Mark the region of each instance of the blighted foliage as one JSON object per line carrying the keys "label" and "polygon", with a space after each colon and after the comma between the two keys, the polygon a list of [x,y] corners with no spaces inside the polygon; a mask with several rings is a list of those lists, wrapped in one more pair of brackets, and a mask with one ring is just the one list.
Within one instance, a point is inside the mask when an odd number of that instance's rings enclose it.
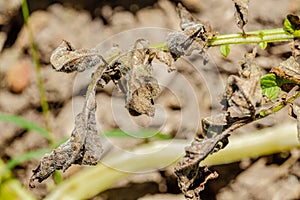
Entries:
{"label": "blighted foliage", "polygon": [[243,35],[245,35],[244,27],[248,22],[248,14],[249,0],[231,0],[234,2],[234,6],[235,10],[234,14],[236,21],[237,26],[242,30]]}
{"label": "blighted foliage", "polygon": [[[95,117],[96,107],[95,91],[98,83],[106,68],[107,64],[100,56],[97,65],[98,65],[93,77],[93,80],[89,86],[86,97],[86,100],[81,113],[76,116],[75,123],[75,127],[71,134],[71,138],[57,148],[53,150],[50,154],[45,155],[42,159],[38,167],[35,169],[29,183],[30,187],[35,187],[34,182],[36,179],[40,182],[47,178],[56,170],[62,169],[64,171],[68,169],[72,164],[76,164],[95,165],[99,160],[101,156],[102,150],[100,139],[98,135],[98,131],[96,127],[96,115]],[[66,70],[67,73],[72,66],[68,66],[69,61],[63,62],[63,66],[54,65],[60,70]],[[57,49],[63,48],[67,44],[64,40],[61,45]],[[77,70],[77,67],[72,67],[72,70]],[[67,49],[70,51],[75,51],[72,49]],[[83,55],[78,54],[79,58]],[[71,61],[72,65],[76,63]],[[89,57],[88,53],[86,56]],[[68,56],[65,58],[68,59]]]}
{"label": "blighted foliage", "polygon": [[[104,58],[96,49],[75,49],[68,42],[64,41],[54,50],[50,60],[53,67],[58,71],[69,73],[75,71],[81,72],[89,68],[96,68],[91,79],[86,95],[86,99],[81,113],[76,116],[75,126],[70,139],[43,157],[38,167],[34,170],[29,185],[34,188],[34,180],[42,181],[48,177],[56,170],[66,170],[73,164],[95,165],[101,157],[102,149],[96,126],[95,112],[97,107],[95,98],[96,88],[105,86],[108,82],[113,81],[120,91],[125,94],[125,105],[131,115],[137,116],[143,114],[150,116],[155,116],[154,102],[160,91],[158,83],[152,72],[152,63],[155,58],[168,66],[168,71],[174,70],[173,64],[180,56],[187,56],[196,50],[203,55],[208,47],[208,41],[214,37],[209,25],[200,22],[180,4],[177,9],[181,23],[181,31],[173,31],[166,37],[167,49],[150,48],[148,41],[144,39],[138,39],[130,50],[123,50],[116,46],[111,49],[110,56]],[[240,67],[238,75],[232,75],[228,77],[226,86],[222,101],[223,108],[222,112],[202,120],[202,134],[196,135],[190,146],[186,147],[186,153],[182,160],[175,166],[175,172],[178,177],[179,186],[187,199],[200,199],[200,193],[204,188],[205,183],[209,180],[218,177],[217,172],[210,171],[207,166],[200,164],[204,159],[212,153],[216,152],[228,145],[228,138],[234,130],[244,125],[267,116],[279,110],[288,104],[292,105],[290,115],[296,118],[298,122],[298,135],[300,135],[300,110],[298,106],[291,103],[300,95],[299,86],[299,47],[293,43],[291,47],[293,55],[272,69],[269,74],[263,76],[261,69],[255,61],[256,50],[246,54],[239,66]],[[243,32],[243,37],[247,37],[243,28],[247,21],[249,0],[234,1],[236,20],[239,27]],[[289,25],[288,31],[298,31],[299,18],[291,17],[284,23]]]}
{"label": "blighted foliage", "polygon": [[42,181],[48,177],[56,170],[66,170],[73,164],[95,165],[100,160],[102,149],[100,140],[96,126],[95,112],[96,108],[95,92],[98,87],[104,87],[109,81],[113,81],[116,85],[125,95],[125,105],[131,115],[135,116],[143,114],[150,116],[154,116],[155,112],[154,105],[154,99],[159,94],[160,90],[158,83],[152,72],[152,62],[155,58],[168,66],[169,71],[173,70],[172,66],[174,59],[170,52],[166,52],[156,49],[149,49],[147,40],[142,39],[138,39],[132,49],[124,51],[115,46],[112,50],[112,56],[105,60],[96,49],[74,49],[69,42],[63,41],[53,52],[50,59],[52,65],[55,70],[68,73],[76,71],[81,72],[89,68],[96,67],[87,91],[85,103],[82,112],[77,115],[75,122],[75,126],[70,139],[48,154],[43,157],[38,167],[34,170],[29,185],[34,188],[34,180]]}
{"label": "blighted foliage", "polygon": [[[204,189],[204,185],[209,179],[217,177],[216,172],[210,172],[206,166],[202,166],[201,163],[209,154],[214,153],[225,147],[228,143],[228,138],[233,130],[254,121],[262,118],[277,111],[297,98],[300,94],[298,86],[292,87],[286,92],[277,97],[275,102],[263,95],[260,80],[262,74],[260,69],[254,61],[255,53],[251,53],[246,55],[244,60],[240,65],[239,76],[232,75],[228,78],[226,87],[224,97],[221,103],[224,105],[224,112],[204,119],[202,121],[203,135],[197,135],[194,139],[190,146],[186,148],[186,154],[183,159],[179,162],[175,168],[175,172],[179,179],[179,185],[184,194],[187,199],[200,199],[200,196],[199,192]],[[291,107],[291,115],[297,119],[298,137],[300,132],[299,111],[299,107],[290,103]],[[278,65],[280,66],[285,65],[288,61],[284,61]],[[289,67],[293,67],[293,65],[289,65]]]}
{"label": "blighted foliage", "polygon": [[261,72],[259,68],[253,60],[255,53],[250,53],[245,56],[245,60],[241,63],[240,67],[239,76],[231,75],[228,79],[222,104],[224,105],[224,112],[202,120],[203,132],[203,136],[196,136],[190,147],[186,147],[186,156],[176,165],[175,172],[179,178],[179,184],[187,199],[200,199],[199,193],[204,187],[206,180],[217,176],[215,172],[208,173],[208,171],[205,167],[200,165],[200,162],[206,158],[209,154],[217,151],[225,147],[228,143],[228,138],[231,131],[253,120],[261,105],[262,99],[262,94],[260,84],[260,80]]}
{"label": "blighted foliage", "polygon": [[206,45],[207,40],[212,38],[214,34],[212,33],[209,25],[202,22],[196,18],[190,13],[180,4],[179,4],[177,8],[178,13],[180,18],[180,26],[182,31],[175,31],[170,33],[166,39],[168,48],[169,50],[175,58],[182,56],[189,56],[194,50],[198,50],[202,55],[204,52],[204,58],[206,59],[205,55]]}

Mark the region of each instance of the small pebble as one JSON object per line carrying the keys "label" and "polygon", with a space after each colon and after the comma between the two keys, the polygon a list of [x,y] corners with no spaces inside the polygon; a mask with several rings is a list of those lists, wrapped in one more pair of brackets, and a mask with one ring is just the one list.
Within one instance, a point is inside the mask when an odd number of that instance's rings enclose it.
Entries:
{"label": "small pebble", "polygon": [[31,70],[29,64],[28,64],[24,62],[19,62],[19,63],[12,67],[8,73],[6,79],[8,86],[10,90],[11,91],[15,93],[19,93],[23,92],[26,87],[30,84],[31,80]]}

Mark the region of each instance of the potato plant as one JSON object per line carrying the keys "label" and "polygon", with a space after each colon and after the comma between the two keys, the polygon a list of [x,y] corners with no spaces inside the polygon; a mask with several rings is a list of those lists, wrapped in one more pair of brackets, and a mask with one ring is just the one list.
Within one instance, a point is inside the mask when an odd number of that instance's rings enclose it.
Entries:
{"label": "potato plant", "polygon": [[151,44],[145,39],[137,39],[132,48],[126,50],[114,49],[109,57],[102,56],[97,49],[75,49],[68,41],[63,41],[52,53],[50,61],[54,69],[60,72],[71,73],[76,71],[80,72],[93,68],[94,72],[87,90],[85,102],[81,112],[76,116],[74,128],[69,139],[51,152],[43,157],[30,179],[30,187],[35,187],[35,181],[42,182],[57,170],[67,170],[72,164],[87,165],[96,165],[100,159],[103,150],[97,128],[95,114],[97,106],[95,95],[98,87],[103,87],[111,81],[125,94],[125,105],[132,116],[147,115],[151,117],[155,115],[154,101],[161,91],[156,78],[152,73],[153,69],[152,62],[156,60],[166,65],[169,72],[175,71],[174,62],[184,56],[189,56],[194,52],[198,52],[204,57],[204,64],[208,59],[206,55],[207,50],[215,46],[220,46],[220,51],[223,56],[227,56],[230,52],[230,45],[241,44],[256,44],[263,49],[267,47],[268,43],[283,41],[290,41],[292,56],[275,67],[267,74],[263,75],[262,71],[255,61],[256,49],[244,56],[243,61],[240,65],[239,74],[229,76],[221,102],[223,106],[222,112],[207,118],[202,119],[202,134],[198,134],[185,150],[186,154],[177,164],[174,169],[178,179],[179,186],[187,199],[200,199],[200,193],[204,188],[205,183],[210,179],[217,178],[218,174],[209,170],[205,163],[205,159],[212,154],[226,147],[229,142],[228,138],[234,130],[249,123],[263,118],[280,110],[286,106],[291,108],[290,115],[296,118],[298,123],[298,137],[300,126],[300,108],[292,102],[300,96],[299,85],[299,79],[300,68],[299,61],[300,49],[296,39],[300,37],[300,21],[298,16],[290,14],[286,16],[283,27],[279,28],[246,32],[244,28],[248,21],[248,0],[234,0],[236,24],[241,29],[241,33],[221,35],[212,31],[209,24],[205,24],[195,17],[185,8],[180,3],[177,8],[180,21],[181,30],[170,32],[165,41],[158,44]]}

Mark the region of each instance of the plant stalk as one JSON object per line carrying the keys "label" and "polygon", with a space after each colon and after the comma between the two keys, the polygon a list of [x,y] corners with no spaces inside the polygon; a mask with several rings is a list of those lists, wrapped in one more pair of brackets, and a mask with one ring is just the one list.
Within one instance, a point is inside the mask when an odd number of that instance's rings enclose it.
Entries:
{"label": "plant stalk", "polygon": [[[269,29],[246,32],[244,36],[243,33],[230,34],[216,35],[211,39],[208,39],[206,45],[208,47],[227,45],[244,44],[256,44],[265,43],[276,42],[289,41],[299,37],[295,36],[284,31],[283,28],[277,28],[275,29]],[[167,43],[166,42],[163,42],[151,45],[150,44],[150,48],[153,48],[165,51],[168,51]]]}
{"label": "plant stalk", "polygon": [[275,42],[288,41],[293,39],[297,37],[284,31],[283,28],[277,28],[275,29],[270,29],[254,31],[246,32],[246,36],[243,36],[243,33],[233,34],[217,35],[207,41],[207,45],[208,47],[215,46],[227,45],[238,44],[255,44],[264,43]]}
{"label": "plant stalk", "polygon": [[[174,139],[172,140],[163,140],[152,142],[136,148],[130,152],[125,151],[112,153],[109,154],[101,161],[105,164],[99,164],[95,167],[89,167],[79,172],[56,187],[53,192],[48,195],[44,200],[67,199],[85,199],[90,198],[106,190],[114,183],[134,173],[148,172],[152,170],[157,170],[175,163],[184,156],[184,147],[189,145],[191,141],[185,140]],[[284,151],[288,151],[294,148],[300,148],[300,144],[297,139],[297,135],[296,124],[287,124],[279,126],[264,129],[251,134],[240,136],[233,136],[229,138],[230,142],[224,149],[207,157],[201,164],[212,165],[218,165],[231,163],[240,161],[245,158],[254,158]]]}
{"label": "plant stalk", "polygon": [[[29,11],[28,7],[27,0],[22,0],[22,11],[25,24],[26,27],[28,31],[29,35],[30,46],[33,60],[35,65],[35,69],[37,77],[37,82],[40,95],[40,99],[42,110],[44,117],[45,126],[48,131],[51,132],[51,130],[49,122],[49,106],[46,97],[46,95],[43,80],[41,73],[41,69],[39,60],[37,52],[36,44],[35,44],[32,30],[29,21]],[[50,136],[49,138],[47,138],[50,145],[52,145],[54,142]]]}

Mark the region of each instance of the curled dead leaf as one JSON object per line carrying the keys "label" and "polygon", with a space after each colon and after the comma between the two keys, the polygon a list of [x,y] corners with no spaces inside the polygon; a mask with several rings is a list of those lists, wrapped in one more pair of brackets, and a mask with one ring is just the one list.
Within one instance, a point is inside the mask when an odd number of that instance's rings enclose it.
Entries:
{"label": "curled dead leaf", "polygon": [[242,30],[243,34],[245,34],[244,30],[244,26],[247,24],[248,20],[248,14],[249,0],[233,0],[234,4],[235,11],[234,14],[237,26]]}
{"label": "curled dead leaf", "polygon": [[275,67],[271,69],[270,73],[273,73],[277,75],[275,76],[281,77],[285,79],[290,80],[298,84],[300,84],[300,66],[295,57],[291,56],[291,57],[284,61],[280,63],[278,67]]}
{"label": "curled dead leaf", "polygon": [[82,49],[76,50],[72,47],[70,43],[64,40],[63,40],[59,46],[55,49],[51,55],[50,60],[50,62],[55,70],[60,71],[67,72],[67,73],[75,71],[79,71],[79,72],[83,71],[87,68],[92,67],[100,63],[102,59],[102,57],[97,50],[93,49]]}
{"label": "curled dead leaf", "polygon": [[47,178],[56,170],[61,170],[66,171],[72,164],[89,165],[96,165],[100,158],[102,153],[102,147],[98,133],[96,125],[96,115],[95,117],[96,107],[95,90],[96,90],[98,82],[101,78],[104,72],[108,68],[106,63],[103,59],[102,65],[98,66],[93,75],[92,81],[90,84],[86,93],[86,98],[85,103],[83,107],[82,112],[77,115],[75,121],[75,126],[72,132],[70,139],[65,142],[55,149],[50,153],[45,155],[41,160],[37,168],[33,170],[33,174],[30,179],[29,184],[30,187],[35,187],[35,180],[41,182]]}
{"label": "curled dead leaf", "polygon": [[194,50],[198,50],[202,53],[206,45],[207,40],[212,38],[214,34],[211,33],[211,29],[209,25],[203,23],[192,15],[189,11],[180,4],[178,4],[177,11],[179,15],[181,22],[180,24],[182,31],[178,31],[172,32],[167,36],[167,44],[169,51],[173,54],[175,58],[185,55],[190,55]]}

